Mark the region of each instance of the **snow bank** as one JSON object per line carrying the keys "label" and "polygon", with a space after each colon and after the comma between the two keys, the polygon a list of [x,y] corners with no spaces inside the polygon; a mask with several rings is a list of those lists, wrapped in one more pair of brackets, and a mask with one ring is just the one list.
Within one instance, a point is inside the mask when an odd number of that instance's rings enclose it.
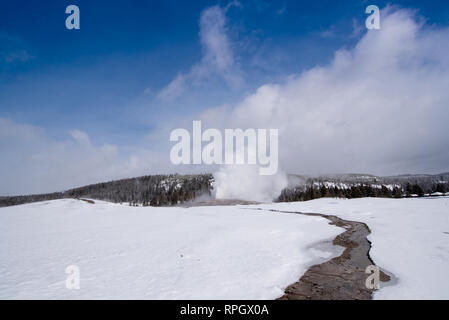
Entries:
{"label": "snow bank", "polygon": [[[298,280],[310,265],[329,259],[332,253],[311,249],[310,245],[325,239],[332,239],[344,230],[331,225],[323,218],[250,210],[240,207],[159,208],[145,207],[132,207],[96,201],[95,205],[81,201],[66,199],[15,206],[0,209],[0,299],[113,299],[117,298],[158,299],[272,299],[281,296],[284,288]],[[80,270],[80,290],[68,290],[65,286],[67,275],[64,270],[70,265],[77,265]]]}
{"label": "snow bank", "polygon": [[305,202],[288,203],[264,205],[260,207],[292,211],[312,212],[335,215],[345,219],[364,222],[368,225],[372,232],[368,239],[372,242],[371,256],[378,265],[393,273],[398,279],[397,284],[381,288],[375,295],[375,299],[449,299],[449,278],[447,274],[449,269],[449,197],[432,198],[392,199],[369,198],[347,200],[341,199],[322,199]]}

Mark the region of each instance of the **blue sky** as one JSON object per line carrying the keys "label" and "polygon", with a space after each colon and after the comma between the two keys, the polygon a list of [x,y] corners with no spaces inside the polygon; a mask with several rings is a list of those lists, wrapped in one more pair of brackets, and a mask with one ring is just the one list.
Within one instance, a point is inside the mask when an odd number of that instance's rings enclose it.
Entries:
{"label": "blue sky", "polygon": [[[199,40],[199,20],[201,11],[213,5],[225,6],[229,2],[199,1],[33,1],[9,2],[4,1],[0,13],[0,32],[3,52],[23,52],[24,56],[9,62],[1,61],[0,98],[0,116],[46,128],[51,134],[60,135],[73,128],[87,131],[95,139],[125,144],[132,140],[138,140],[159,121],[166,117],[175,117],[220,104],[233,102],[262,83],[274,81],[285,75],[296,73],[319,64],[327,64],[335,50],[343,46],[351,46],[357,38],[351,37],[354,18],[363,26],[367,1],[241,1],[241,6],[230,8],[227,14],[229,33],[237,49],[236,54],[244,76],[242,85],[233,89],[217,80],[212,86],[204,84],[209,94],[198,97],[197,91],[203,93],[201,86],[179,101],[161,102],[154,95],[171,81],[178,72],[185,72],[201,58],[202,50]],[[445,24],[449,21],[449,4],[445,1],[406,1],[408,7],[417,7],[430,22]],[[65,30],[65,6],[74,3],[81,8],[81,30]],[[268,65],[255,65],[253,60],[256,55]],[[386,1],[376,1],[378,7],[383,7]]]}
{"label": "blue sky", "polygon": [[[46,138],[55,141],[70,139],[72,130],[86,132],[93,145],[112,144],[126,151],[143,146],[149,149],[158,147],[148,140],[167,120],[192,119],[197,114],[222,105],[236,105],[262,85],[269,83],[283,83],[291,75],[297,75],[312,68],[331,64],[337,50],[353,48],[365,34],[365,7],[373,3],[383,8],[389,3],[401,8],[416,9],[420,18],[424,18],[426,26],[448,27],[449,21],[449,3],[445,1],[278,1],[241,0],[237,2],[223,1],[36,1],[2,1],[0,13],[0,117],[15,124],[23,124],[43,131]],[[222,28],[217,31],[227,44],[222,48],[229,51],[224,67],[211,66],[207,59],[208,45],[207,38],[216,34],[207,34],[208,24],[201,30],[201,15],[214,6],[225,19]],[[65,7],[71,4],[79,5],[81,15],[81,30],[67,30],[65,26]],[[173,98],[165,98],[162,93],[180,74],[183,80],[183,90]]]}

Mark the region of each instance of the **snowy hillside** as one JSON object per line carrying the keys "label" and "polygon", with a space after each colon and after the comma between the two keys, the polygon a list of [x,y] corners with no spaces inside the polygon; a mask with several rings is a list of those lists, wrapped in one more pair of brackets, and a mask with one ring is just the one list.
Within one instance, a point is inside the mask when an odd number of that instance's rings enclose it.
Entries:
{"label": "snowy hillside", "polygon": [[[97,201],[93,204],[77,200],[66,199],[0,208],[0,299],[20,298],[61,299],[81,298],[92,299],[121,298],[166,299],[272,299],[281,296],[284,288],[298,279],[310,265],[330,257],[332,253],[310,249],[310,245],[322,240],[334,238],[343,229],[329,225],[327,220],[323,218],[249,210],[236,207],[161,208],[147,207],[133,207]],[[68,290],[65,285],[67,275],[64,270],[70,265],[77,265],[80,270],[80,290]]]}
{"label": "snowy hillside", "polygon": [[383,288],[374,294],[374,299],[449,299],[449,278],[447,274],[449,267],[449,197],[401,199],[390,199],[370,198],[346,200],[342,199],[321,199],[305,202],[286,203],[258,206],[265,208],[290,211],[312,212],[335,215],[344,219],[363,222],[367,224],[372,232],[369,238],[372,244],[370,255],[377,265],[393,273],[396,277],[391,285]]}

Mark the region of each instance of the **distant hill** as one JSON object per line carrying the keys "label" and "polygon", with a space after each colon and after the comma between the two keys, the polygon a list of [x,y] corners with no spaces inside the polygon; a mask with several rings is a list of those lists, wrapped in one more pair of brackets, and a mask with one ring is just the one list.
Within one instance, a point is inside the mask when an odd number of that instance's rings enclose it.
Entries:
{"label": "distant hill", "polygon": [[449,173],[442,173],[433,175],[427,174],[405,174],[394,176],[385,176],[385,177],[368,174],[332,174],[316,176],[309,176],[292,174],[288,174],[289,186],[296,186],[305,185],[313,183],[322,183],[327,182],[350,185],[363,183],[364,184],[391,185],[397,185],[405,188],[407,184],[419,184],[422,188],[427,189],[439,183],[443,183],[444,184],[449,183]]}
{"label": "distant hill", "polygon": [[[169,206],[189,203],[199,198],[203,203],[209,203],[207,198],[211,196],[213,179],[212,174],[172,175],[151,175],[94,184],[61,192],[42,194],[0,197],[0,207],[16,205],[40,201],[52,200],[64,198],[85,198],[109,201],[116,203],[126,203],[133,206],[139,205],[148,206]],[[313,199],[321,197],[343,197],[347,198],[362,197],[388,197],[421,196],[427,194],[435,194],[449,192],[449,172],[435,175],[415,174],[381,177],[369,174],[331,174],[314,177],[310,176],[293,174],[288,174],[288,185],[277,200],[282,201],[300,201]]]}
{"label": "distant hill", "polygon": [[414,174],[382,177],[368,174],[337,174],[323,175],[315,177],[300,175],[288,174],[288,187],[284,189],[277,200],[282,202],[303,201],[324,197],[356,198],[365,197],[392,197],[396,198],[431,195],[438,196],[449,192],[449,173],[436,174],[438,175]]}
{"label": "distant hill", "polygon": [[145,205],[157,206],[174,205],[190,201],[204,194],[210,195],[212,188],[212,180],[213,178],[211,174],[186,175],[174,175],[152,175],[101,183],[86,186],[65,191],[46,194],[27,195],[23,196],[0,197],[0,207],[15,205],[33,202],[51,200],[65,198],[88,198],[113,202],[118,203],[128,203],[131,205]]}

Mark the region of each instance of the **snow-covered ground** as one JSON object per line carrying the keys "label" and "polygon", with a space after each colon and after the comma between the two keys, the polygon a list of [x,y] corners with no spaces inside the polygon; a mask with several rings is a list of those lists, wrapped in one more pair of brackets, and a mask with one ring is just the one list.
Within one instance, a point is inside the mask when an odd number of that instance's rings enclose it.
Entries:
{"label": "snow-covered ground", "polygon": [[368,239],[372,242],[372,248],[370,254],[376,264],[391,272],[397,277],[396,284],[382,288],[373,296],[377,299],[449,299],[449,197],[398,199],[391,199],[369,198],[348,200],[327,198],[304,202],[260,205],[259,207],[290,211],[312,212],[335,215],[344,219],[364,222],[368,225],[372,232]]}
{"label": "snow-covered ground", "polygon": [[[281,296],[285,287],[297,281],[310,265],[329,259],[336,252],[320,251],[313,247],[318,242],[333,238],[344,230],[331,225],[323,218],[289,214],[281,214],[248,208],[258,208],[331,214],[345,219],[365,222],[372,232],[368,239],[372,242],[371,256],[378,265],[395,275],[394,282],[375,293],[375,299],[449,299],[449,197],[406,199],[322,199],[306,202],[269,204],[249,206],[174,208],[131,207],[98,201],[94,204],[69,199],[36,203],[0,209],[0,298],[79,299],[135,298],[150,299],[271,299]],[[68,290],[65,285],[67,275],[64,270],[70,265],[77,265],[80,269],[80,290]]]}
{"label": "snow-covered ground", "polygon": [[[284,288],[298,280],[310,265],[329,259],[333,253],[310,248],[314,243],[333,238],[344,230],[331,225],[323,218],[249,210],[239,206],[229,207],[167,208],[133,207],[97,201],[94,205],[83,201],[66,199],[29,204],[0,209],[0,299],[26,299],[30,298],[47,299],[107,299],[122,298],[163,299],[270,299],[282,296]],[[68,276],[65,271],[68,265],[77,265],[80,271],[80,290],[67,290],[65,283]]]}

